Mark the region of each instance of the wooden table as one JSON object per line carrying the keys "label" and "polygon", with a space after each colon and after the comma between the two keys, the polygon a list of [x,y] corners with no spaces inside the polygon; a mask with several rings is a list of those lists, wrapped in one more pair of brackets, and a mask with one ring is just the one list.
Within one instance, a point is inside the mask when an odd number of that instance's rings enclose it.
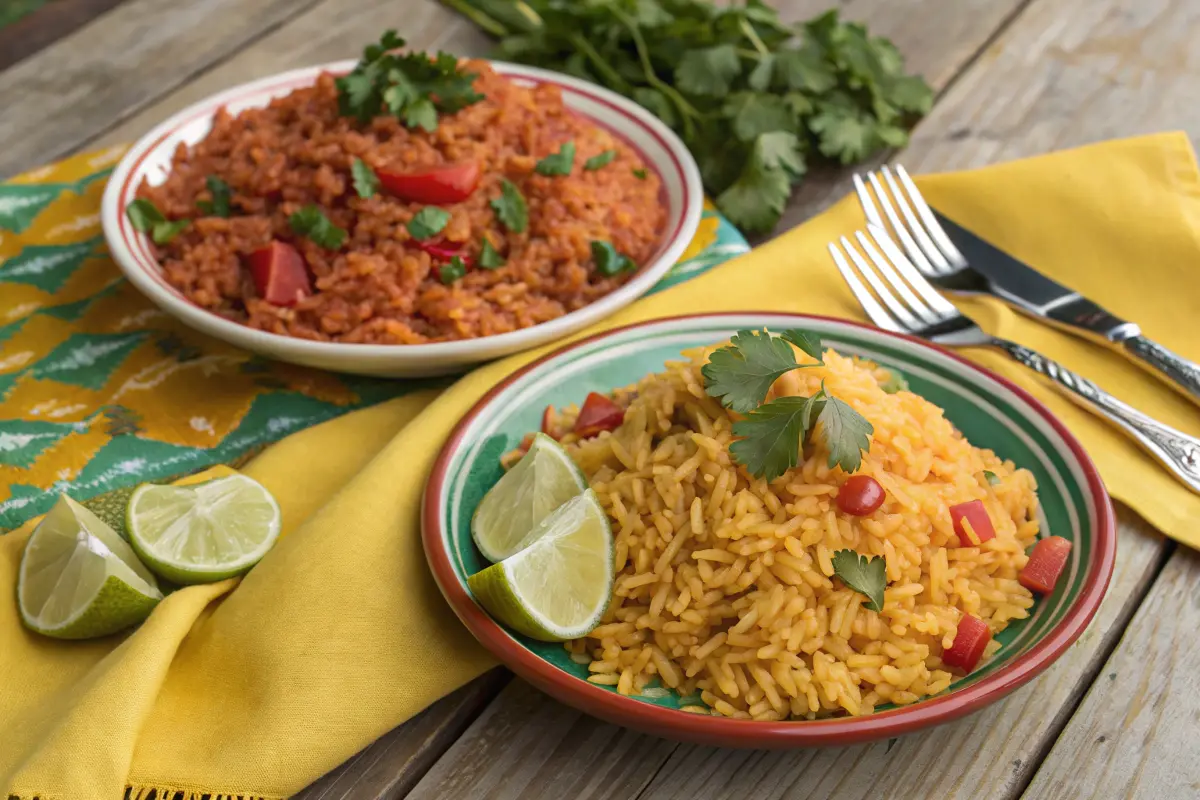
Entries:
{"label": "wooden table", "polygon": [[[1200,797],[1200,557],[1166,540],[1122,508],[1118,563],[1109,592],[1093,625],[1056,665],[1008,699],[957,723],[873,746],[796,752],[736,751],[677,744],[602,724],[561,705],[498,670],[451,695],[398,728],[302,793],[309,800],[359,797],[464,798],[827,798],[832,800],[950,798],[1147,798],[1171,800]],[[890,37],[938,90],[938,101],[901,156],[912,171],[963,169],[1117,136],[1182,127],[1200,133],[1196,76],[1200,66],[1200,0],[841,0],[843,14],[869,22],[872,33]],[[475,29],[431,0],[60,0],[63,6],[100,15],[0,73],[0,179],[81,150],[132,141],[170,113],[221,88],[289,68],[353,56],[384,27],[398,27],[414,46],[483,55],[489,43]],[[847,191],[847,172],[828,170],[809,178],[779,229],[798,224]],[[799,20],[824,10],[833,0],[775,0],[787,18]],[[26,30],[45,36],[35,13]]]}

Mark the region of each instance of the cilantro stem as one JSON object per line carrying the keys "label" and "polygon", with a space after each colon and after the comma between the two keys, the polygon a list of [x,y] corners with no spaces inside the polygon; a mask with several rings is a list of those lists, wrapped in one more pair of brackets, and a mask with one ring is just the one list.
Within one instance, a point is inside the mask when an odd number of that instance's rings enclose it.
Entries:
{"label": "cilantro stem", "polygon": [[759,54],[764,56],[769,54],[770,51],[755,30],[752,24],[742,15],[739,19],[739,26],[748,39],[753,45]]}
{"label": "cilantro stem", "polygon": [[441,0],[441,2],[466,17],[490,35],[500,38],[510,35],[510,31],[500,22],[464,0]]}
{"label": "cilantro stem", "polygon": [[647,47],[637,23],[615,4],[608,9],[630,32],[647,81],[651,85],[670,98],[680,112],[685,130],[685,137],[690,137],[695,133],[692,118],[701,116],[699,111],[690,103],[672,86],[662,81],[657,75],[650,60]]}
{"label": "cilantro stem", "polygon": [[609,65],[587,40],[583,35],[574,32],[570,37],[571,43],[584,54],[595,69],[609,82],[610,86],[621,87],[627,94],[630,90],[627,81]]}

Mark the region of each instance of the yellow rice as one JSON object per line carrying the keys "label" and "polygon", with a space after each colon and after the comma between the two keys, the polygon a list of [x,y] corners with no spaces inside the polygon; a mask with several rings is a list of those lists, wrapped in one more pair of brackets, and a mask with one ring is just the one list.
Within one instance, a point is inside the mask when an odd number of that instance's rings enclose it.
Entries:
{"label": "yellow rice", "polygon": [[[569,434],[562,442],[587,475],[613,522],[616,554],[615,594],[601,624],[587,637],[566,644],[574,660],[588,665],[591,681],[632,696],[661,685],[677,691],[692,712],[768,720],[866,714],[884,703],[906,704],[945,690],[956,676],[943,666],[940,655],[953,641],[959,621],[966,612],[986,621],[994,634],[1029,614],[1034,598],[1016,579],[1038,531],[1034,476],[967,442],[933,404],[910,392],[888,394],[879,387],[888,374],[872,364],[826,352],[825,366],[793,371],[776,383],[771,396],[811,395],[824,381],[828,392],[851,404],[875,429],[860,471],[877,479],[887,491],[884,506],[866,518],[840,513],[833,499],[847,474],[827,466],[827,454],[815,443],[806,447],[804,464],[770,483],[751,477],[729,457],[732,416],[705,393],[700,368],[715,347],[683,353],[685,359],[612,396],[628,409],[622,427],[581,442]],[[882,613],[867,610],[864,597],[835,579],[830,556],[843,547],[885,558],[888,584]],[[997,532],[983,546],[959,547],[947,507],[982,499]],[[556,422],[567,431],[578,411],[571,407]],[[998,485],[987,483],[985,469],[997,475]],[[999,647],[993,638],[984,658]]]}

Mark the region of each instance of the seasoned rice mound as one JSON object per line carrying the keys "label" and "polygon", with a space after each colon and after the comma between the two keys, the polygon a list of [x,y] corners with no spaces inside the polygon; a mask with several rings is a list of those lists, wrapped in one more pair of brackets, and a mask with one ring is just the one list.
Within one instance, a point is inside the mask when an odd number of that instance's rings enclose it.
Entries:
{"label": "seasoned rice mound", "polygon": [[[599,627],[587,637],[566,644],[574,660],[589,664],[591,682],[615,686],[621,694],[657,693],[652,680],[677,691],[688,711],[767,720],[868,714],[884,703],[908,704],[946,689],[955,677],[941,662],[941,653],[952,644],[962,614],[976,615],[998,634],[1013,620],[1027,617],[1035,599],[1016,579],[1038,532],[1033,474],[968,443],[935,405],[910,392],[888,394],[880,388],[888,373],[872,364],[825,352],[825,366],[792,371],[775,383],[771,396],[812,395],[824,381],[829,393],[849,403],[875,426],[860,472],[878,479],[888,494],[884,506],[866,518],[842,514],[833,501],[847,474],[827,466],[827,453],[810,443],[802,465],[771,483],[751,477],[729,457],[732,417],[705,389],[700,370],[715,347],[683,354],[688,359],[613,395],[627,410],[622,427],[581,442],[570,434],[563,440],[598,494],[614,525],[617,571],[612,604]],[[888,586],[881,614],[865,609],[865,598],[835,579],[830,555],[843,547],[885,558]],[[977,547],[959,547],[947,507],[982,499],[996,530],[996,537]],[[568,410],[561,422],[568,430],[577,411]],[[999,484],[990,486],[983,471],[994,472]],[[984,655],[989,658],[1000,645],[993,639]]]}
{"label": "seasoned rice mound", "polygon": [[[630,146],[566,108],[557,86],[520,86],[495,73],[485,62],[468,62],[467,69],[479,74],[474,86],[486,99],[453,114],[441,114],[436,132],[410,131],[393,116],[380,116],[365,126],[338,114],[334,76],[322,74],[315,86],[298,89],[260,109],[217,114],[211,134],[190,149],[180,144],[165,182],[155,188],[143,183],[138,192],[171,219],[192,218],[195,222],[157,252],[167,281],[197,305],[257,329],[314,340],[371,343],[420,343],[488,336],[536,325],[586,306],[629,280],[631,271],[607,278],[592,268],[591,241],[606,240],[639,265],[647,262],[657,248],[665,218],[659,177],[650,169],[643,180],[633,173],[648,167]],[[484,234],[508,260],[496,270],[476,268],[451,286],[442,285],[432,256],[412,246],[406,225],[421,207],[381,192],[365,200],[356,194],[349,172],[353,158],[397,171],[468,160],[478,161],[482,171],[478,188],[466,201],[446,208],[453,215],[441,235],[447,243],[464,243],[460,253],[477,260]],[[275,238],[295,244],[313,275],[314,294],[290,309],[259,300],[243,259]],[[350,234],[340,251],[328,251],[291,232],[287,217],[307,204],[318,204],[332,222]],[[520,235],[505,230],[489,205],[506,177],[519,187],[528,203],[529,227]],[[198,217],[197,201],[210,198],[204,184],[209,175],[221,176],[234,190],[232,218]],[[544,176],[534,173],[536,162],[573,140],[578,152],[570,176]],[[611,148],[616,158],[601,170],[585,171],[584,161]]]}

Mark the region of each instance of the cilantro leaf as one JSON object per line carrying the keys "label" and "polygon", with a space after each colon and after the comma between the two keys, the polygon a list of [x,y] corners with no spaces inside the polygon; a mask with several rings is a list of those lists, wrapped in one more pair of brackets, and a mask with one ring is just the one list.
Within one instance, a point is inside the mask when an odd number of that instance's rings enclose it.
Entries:
{"label": "cilantro leaf", "polygon": [[208,201],[201,200],[196,203],[198,209],[206,215],[224,218],[229,218],[231,210],[230,206],[232,194],[231,189],[227,183],[219,177],[211,175],[206,178],[206,185],[212,199]]}
{"label": "cilantro leaf", "polygon": [[155,225],[165,221],[165,217],[150,200],[143,198],[137,198],[129,203],[126,210],[127,217],[135,230],[145,233],[149,233]]}
{"label": "cilantro leaf", "polygon": [[878,139],[872,127],[872,123],[858,111],[833,105],[826,105],[815,115],[808,120],[808,127],[818,138],[818,148],[823,155],[839,160],[842,164],[848,164],[864,159],[878,148]]}
{"label": "cilantro leaf", "polygon": [[886,574],[886,559],[882,556],[867,557],[851,549],[843,549],[832,554],[832,562],[835,574],[846,586],[863,595],[867,598],[866,608],[876,612],[882,611],[887,583]]}
{"label": "cilantro leaf", "polygon": [[873,425],[845,402],[826,394],[823,387],[820,394],[825,396],[826,402],[817,420],[821,425],[821,436],[828,453],[828,467],[840,466],[845,473],[854,473],[861,464],[861,452],[869,449],[870,442],[869,437],[874,431]]}
{"label": "cilantro leaf", "polygon": [[445,285],[450,285],[462,278],[466,274],[467,270],[466,264],[458,255],[453,256],[448,264],[442,265],[438,271],[439,280]]}
{"label": "cilantro leaf", "polygon": [[402,113],[405,124],[410,130],[419,127],[428,132],[433,132],[437,129],[438,119],[437,111],[433,103],[427,98],[422,97],[406,105]]}
{"label": "cilantro leaf", "polygon": [[611,149],[602,152],[586,160],[584,166],[585,171],[595,171],[609,164],[616,156],[616,150]]}
{"label": "cilantro leaf", "polygon": [[618,252],[610,242],[599,240],[591,241],[591,252],[598,272],[609,277],[616,275],[623,271],[636,267],[633,261],[626,256]]}
{"label": "cilantro leaf", "polygon": [[445,228],[451,217],[450,213],[440,208],[433,206],[425,206],[419,210],[407,224],[407,230],[414,239],[421,240],[427,240],[438,234]]}
{"label": "cilantro leaf", "polygon": [[998,476],[993,472],[989,470],[984,470],[983,475],[985,479],[990,486],[995,486],[1000,484],[1001,482]]}
{"label": "cilantro leaf", "polygon": [[756,92],[767,92],[770,88],[776,67],[776,54],[761,54],[759,62],[750,73],[747,79],[748,86]]}
{"label": "cilantro leaf", "polygon": [[811,427],[814,416],[820,413],[821,398],[816,395],[810,397],[783,397],[758,407],[746,414],[745,418],[733,422],[732,433],[739,438],[730,443],[729,450],[734,459],[745,467],[753,475],[772,481],[799,464],[801,442]]}
{"label": "cilantro leaf", "polygon": [[738,77],[741,72],[741,63],[733,44],[724,44],[712,47],[687,51],[679,61],[675,69],[675,81],[679,89],[685,92],[705,96],[720,98],[728,94],[732,81]]}
{"label": "cilantro leaf", "polygon": [[333,224],[319,207],[314,204],[308,204],[289,217],[289,225],[296,234],[304,236],[325,249],[338,250],[343,244],[347,234],[345,230]]}
{"label": "cilantro leaf", "polygon": [[791,90],[816,94],[821,94],[835,87],[839,81],[833,67],[827,60],[824,53],[818,45],[809,44],[799,49],[785,50],[777,55],[775,62],[775,77],[779,85]]}
{"label": "cilantro leaf", "polygon": [[679,124],[679,116],[676,108],[663,92],[656,89],[639,87],[634,89],[632,95],[634,100],[660,118],[664,123],[673,128]]}
{"label": "cilantro leaf", "polygon": [[818,364],[823,364],[823,349],[820,337],[813,333],[798,329],[788,329],[779,334],[782,339],[794,345],[816,360]]}
{"label": "cilantro leaf", "polygon": [[731,118],[733,130],[738,139],[747,142],[753,142],[759,135],[776,131],[795,132],[794,115],[783,100],[777,96],[752,92],[739,92],[730,96],[721,112]]}
{"label": "cilantro leaf", "polygon": [[887,93],[888,101],[897,108],[903,111],[921,115],[929,114],[933,101],[933,90],[920,76],[899,76],[890,81]]}
{"label": "cilantro leaf", "polygon": [[639,180],[646,180],[648,177],[648,171],[643,168],[636,168],[632,170],[632,174]]}
{"label": "cilantro leaf", "polygon": [[762,403],[775,381],[781,376],[799,366],[791,349],[782,339],[771,336],[767,331],[740,331],[731,338],[730,346],[716,350],[702,368],[707,394],[720,400],[725,407],[740,413],[750,412]]}
{"label": "cilantro leaf", "polygon": [[894,394],[901,391],[909,391],[909,386],[902,373],[895,369],[891,369],[888,373],[888,378],[881,384],[881,388],[888,394]]}
{"label": "cilantro leaf", "polygon": [[169,242],[190,224],[190,219],[179,219],[179,220],[159,222],[155,224],[151,230],[150,235],[155,244],[163,245]]}
{"label": "cilantro leaf", "polygon": [[767,231],[777,223],[789,198],[793,181],[805,172],[805,164],[799,149],[799,141],[795,135],[788,132],[777,131],[762,134],[756,138],[751,154],[736,181],[717,197],[717,204],[735,225],[747,231]]}
{"label": "cilantro leaf", "polygon": [[575,158],[576,147],[574,141],[568,141],[562,145],[558,151],[538,161],[534,171],[543,176],[558,176],[570,174]]}
{"label": "cilantro leaf", "polygon": [[480,254],[478,259],[478,263],[481,268],[488,269],[495,269],[504,266],[505,260],[485,236],[482,241]]}
{"label": "cilantro leaf", "polygon": [[501,196],[490,201],[490,205],[495,212],[500,222],[510,231],[516,233],[523,233],[528,225],[528,208],[525,200],[519,189],[507,179],[503,179],[501,185],[502,192]]}
{"label": "cilantro leaf", "polygon": [[375,171],[360,158],[356,157],[351,161],[351,170],[354,188],[360,198],[369,198],[376,194],[380,184]]}

